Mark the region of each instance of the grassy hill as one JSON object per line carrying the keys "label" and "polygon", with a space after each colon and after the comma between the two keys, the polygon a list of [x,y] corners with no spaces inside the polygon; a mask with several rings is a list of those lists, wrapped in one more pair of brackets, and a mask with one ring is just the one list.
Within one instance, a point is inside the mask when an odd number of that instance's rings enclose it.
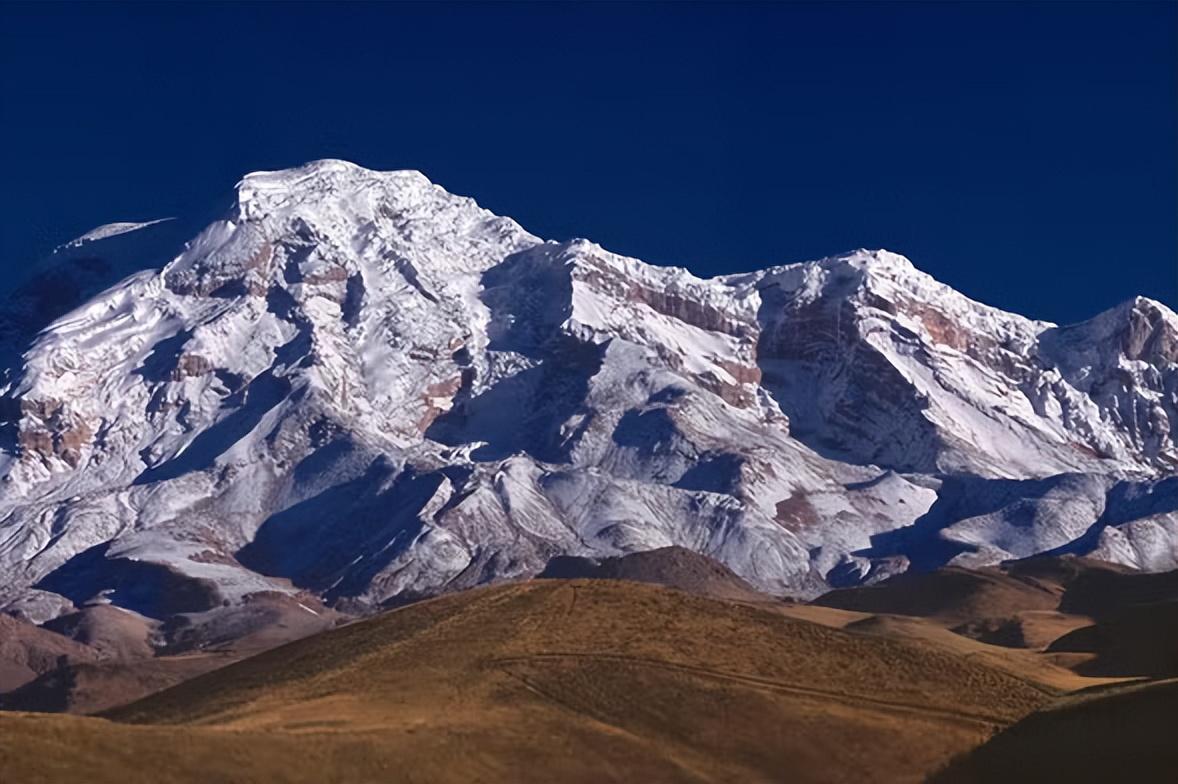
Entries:
{"label": "grassy hill", "polygon": [[13,740],[0,748],[0,779],[20,781],[127,781],[147,770],[156,782],[324,781],[535,782],[564,781],[915,781],[1056,697],[1054,689],[927,643],[849,632],[787,617],[771,606],[709,599],[649,585],[618,581],[544,580],[443,596],[293,643],[189,681],[100,718],[0,714],[0,734]]}

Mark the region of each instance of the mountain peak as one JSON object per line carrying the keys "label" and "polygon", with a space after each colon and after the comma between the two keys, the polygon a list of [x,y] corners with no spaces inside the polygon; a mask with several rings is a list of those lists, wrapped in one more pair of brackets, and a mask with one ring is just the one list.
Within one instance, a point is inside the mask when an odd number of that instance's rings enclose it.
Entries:
{"label": "mountain peak", "polygon": [[884,249],[874,249],[860,248],[849,252],[830,257],[831,260],[841,261],[865,268],[878,269],[895,269],[910,270],[915,268],[912,262],[904,255]]}
{"label": "mountain peak", "polygon": [[1133,309],[1146,313],[1155,314],[1163,321],[1169,324],[1171,327],[1178,328],[1178,314],[1163,302],[1147,297],[1141,296],[1137,296],[1130,300]]}
{"label": "mountain peak", "polygon": [[324,158],[310,161],[298,166],[275,170],[260,170],[246,173],[239,182],[239,186],[248,182],[265,181],[274,184],[285,183],[291,185],[296,185],[311,178],[320,177],[354,178],[363,179],[378,177],[385,178],[396,178],[421,181],[428,184],[432,184],[422,172],[410,169],[385,171],[370,169],[343,159]]}
{"label": "mountain peak", "polygon": [[236,186],[238,212],[240,219],[251,220],[306,204],[346,203],[364,198],[366,193],[377,189],[384,197],[393,196],[399,202],[422,202],[446,193],[441,187],[435,185],[418,170],[374,171],[346,161],[335,159],[321,159],[291,169],[247,173]]}

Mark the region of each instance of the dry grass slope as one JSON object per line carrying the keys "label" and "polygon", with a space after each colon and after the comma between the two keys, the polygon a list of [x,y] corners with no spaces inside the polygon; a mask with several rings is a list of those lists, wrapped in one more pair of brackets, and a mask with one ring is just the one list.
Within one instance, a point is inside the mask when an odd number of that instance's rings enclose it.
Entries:
{"label": "dry grass slope", "polygon": [[124,782],[147,770],[155,782],[274,781],[585,782],[916,781],[1052,699],[1055,691],[1006,671],[924,643],[850,633],[787,617],[769,607],[713,600],[630,582],[552,580],[483,589],[435,599],[278,648],[110,713],[109,720],[56,716],[0,716],[0,734],[13,740],[0,747],[0,780]]}
{"label": "dry grass slope", "polygon": [[932,638],[927,627],[933,624],[984,645],[975,649],[993,660],[994,655],[1042,668],[1055,686],[1065,683],[1044,668],[1069,670],[1076,676],[1068,688],[1085,688],[1096,678],[1178,677],[1178,571],[1154,574],[1135,572],[1101,562],[1067,556],[1038,558],[974,571],[951,567],[928,573],[904,574],[867,587],[837,590],[818,598],[810,610],[821,623],[820,612],[841,613],[849,619],[836,625],[895,636]]}
{"label": "dry grass slope", "polygon": [[188,618],[170,631],[170,645],[156,650],[148,640],[158,629],[159,623],[113,606],[93,605],[40,627],[23,624],[24,639],[37,641],[41,652],[71,646],[86,654],[85,658],[75,655],[49,657],[47,665],[21,679],[4,677],[19,662],[22,649],[9,644],[11,637],[20,643],[22,635],[8,635],[5,623],[22,623],[0,614],[0,709],[22,711],[92,713],[125,704],[183,681],[292,640],[331,628],[343,617],[308,598],[303,603],[286,596],[257,594],[231,613],[207,613]]}

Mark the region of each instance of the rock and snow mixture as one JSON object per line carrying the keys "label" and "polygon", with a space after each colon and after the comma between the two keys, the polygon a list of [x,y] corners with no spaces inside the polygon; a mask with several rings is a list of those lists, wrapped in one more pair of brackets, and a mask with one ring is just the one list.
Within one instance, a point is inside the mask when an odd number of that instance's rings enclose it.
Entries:
{"label": "rock and snow mixture", "polygon": [[866,251],[712,279],[615,255],[588,241],[548,242],[409,171],[379,172],[328,160],[244,177],[228,214],[197,231],[172,221],[104,226],[61,248],[0,309],[0,607],[41,623],[83,602],[106,601],[157,617],[239,606],[251,593],[307,593],[358,612],[409,597],[538,573],[554,555],[608,556],[677,544],[714,557],[763,590],[800,596],[946,563],[981,565],[1048,552],[1076,552],[1151,571],[1178,568],[1178,317],[1162,304],[1141,297],[1072,327],[1034,321],[973,302],[888,251]]}

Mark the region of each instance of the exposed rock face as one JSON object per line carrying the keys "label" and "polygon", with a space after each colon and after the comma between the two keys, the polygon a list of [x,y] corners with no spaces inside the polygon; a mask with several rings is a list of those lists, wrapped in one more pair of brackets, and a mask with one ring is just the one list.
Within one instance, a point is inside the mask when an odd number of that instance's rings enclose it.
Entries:
{"label": "exposed rock face", "polygon": [[16,418],[18,450],[21,455],[38,457],[48,464],[52,458],[57,458],[76,468],[79,463],[84,448],[88,446],[94,434],[93,428],[86,421],[70,411],[69,407],[60,400],[52,398],[39,399],[20,399],[17,405],[7,407],[20,413]]}
{"label": "exposed rock face", "polygon": [[1178,462],[1173,414],[1178,404],[1178,369],[1173,353],[1176,316],[1160,304],[1141,298],[1077,326],[1060,328],[982,306],[930,279],[897,255],[879,251],[756,273],[765,307],[759,350],[765,382],[794,423],[794,430],[831,457],[913,471],[967,473],[1016,478],[1072,471],[1142,473],[1173,472]]}
{"label": "exposed rock face", "polygon": [[[535,575],[556,555],[602,558],[675,545],[716,558],[760,590],[801,595],[949,562],[982,564],[1054,550],[1089,552],[1143,569],[1174,568],[1178,526],[1178,347],[1175,314],[1142,298],[1081,324],[1063,328],[985,307],[937,283],[895,253],[868,251],[709,280],[615,255],[587,241],[547,242],[410,172],[375,173],[340,161],[320,161],[295,170],[248,175],[227,215],[183,240],[168,240],[161,225],[93,234],[69,246],[0,313],[0,349],[12,358],[0,390],[0,603],[43,621],[97,596],[157,620],[244,605],[250,595],[307,591],[349,612],[482,582]],[[27,301],[79,266],[90,270],[41,323]]]}

